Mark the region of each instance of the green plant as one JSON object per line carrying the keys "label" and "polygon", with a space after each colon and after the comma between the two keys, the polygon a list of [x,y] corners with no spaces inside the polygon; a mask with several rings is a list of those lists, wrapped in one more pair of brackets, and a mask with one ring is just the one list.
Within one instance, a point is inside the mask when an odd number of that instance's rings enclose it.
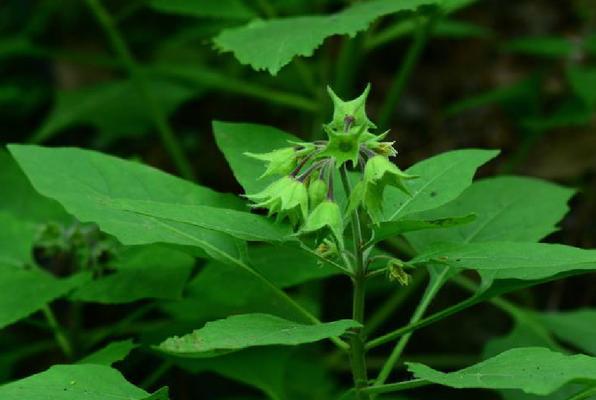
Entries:
{"label": "green plant", "polygon": [[[307,143],[271,127],[214,121],[215,137],[254,209],[267,209],[269,217],[249,212],[243,199],[212,191],[137,163],[82,149],[10,145],[9,150],[42,198],[34,194],[15,168],[6,175],[19,184],[33,223],[41,214],[68,221],[65,211],[85,223],[92,223],[127,247],[117,251],[118,244],[106,244],[121,263],[108,275],[97,261],[74,262],[87,268],[70,271],[67,278],[54,278],[33,265],[27,249],[34,242],[49,255],[82,245],[86,252],[99,246],[99,238],[75,241],[56,228],[44,228],[41,236],[35,234],[34,224],[23,224],[2,214],[13,244],[2,249],[3,290],[0,320],[4,326],[42,308],[66,356],[77,357],[71,337],[56,320],[47,302],[67,294],[72,301],[119,303],[147,297],[170,299],[178,297],[193,264],[190,254],[210,261],[195,280],[187,303],[163,303],[159,308],[182,322],[184,314],[211,322],[189,334],[186,327],[166,322],[157,337],[179,331],[184,334],[154,343],[154,356],[163,359],[165,369],[175,365],[195,371],[211,370],[260,388],[272,399],[305,398],[309,379],[329,379],[320,364],[314,371],[295,370],[293,386],[272,377],[290,359],[299,364],[317,359],[350,361],[354,388],[323,385],[309,394],[314,398],[350,397],[364,399],[434,384],[458,388],[515,389],[543,397],[562,390],[573,398],[588,398],[594,391],[596,357],[567,354],[557,339],[593,353],[593,343],[584,335],[573,335],[573,329],[593,329],[593,310],[584,316],[539,314],[519,307],[499,297],[506,293],[596,268],[596,251],[536,242],[554,230],[573,191],[536,179],[508,176],[471,182],[476,169],[499,154],[493,150],[467,149],[448,152],[420,162],[402,172],[389,158],[399,158],[392,142],[385,142],[365,112],[368,87],[358,98],[345,102],[329,90],[334,105],[333,120],[323,127],[329,139]],[[514,317],[520,327],[539,339],[528,340],[529,346],[510,349],[457,372],[443,373],[419,363],[407,363],[414,378],[397,381],[392,376],[413,333],[422,328],[487,299]],[[152,395],[129,384],[108,365],[123,358],[136,347],[131,341],[115,342],[73,365],[56,366],[38,375],[0,387],[2,398],[38,398],[43,391],[62,391],[76,399],[99,398],[108,391],[128,399],[167,399],[167,388]],[[317,310],[282,289],[329,276],[348,277],[353,286],[351,318],[322,323]],[[389,310],[365,308],[367,287],[385,286],[398,295],[427,276],[428,284],[407,324],[377,336],[376,329],[393,314],[390,295]],[[455,284],[473,292],[469,298],[428,315],[428,309],[436,295],[447,284]],[[134,324],[135,315],[105,331],[100,330],[78,342],[86,349]],[[327,340],[335,346],[314,346],[310,352],[289,352],[283,346],[301,345]],[[385,361],[374,375],[366,360],[380,348]],[[481,278],[476,284],[469,272],[474,272]],[[566,329],[565,319],[577,325]],[[254,363],[262,364],[262,368],[251,370]],[[87,228],[84,235],[98,235]],[[17,306],[7,309],[8,300]]]}

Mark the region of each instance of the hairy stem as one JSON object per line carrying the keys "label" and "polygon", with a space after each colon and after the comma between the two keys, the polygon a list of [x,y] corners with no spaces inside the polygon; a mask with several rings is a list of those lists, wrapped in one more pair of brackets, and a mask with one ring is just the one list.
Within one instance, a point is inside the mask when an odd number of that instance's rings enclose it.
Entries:
{"label": "hairy stem", "polygon": [[[428,286],[415,311],[410,320],[410,324],[413,324],[419,321],[438,292],[445,282],[449,274],[449,269],[446,268],[439,272],[431,274]],[[401,356],[411,337],[414,332],[409,332],[400,338],[375,381],[375,385],[380,385],[384,384]]]}
{"label": "hairy stem", "polygon": [[[363,244],[361,226],[357,209],[353,214],[351,223],[353,240],[353,249],[355,257],[355,261],[353,264],[353,275],[352,279],[353,285],[353,319],[358,322],[364,325],[365,299],[366,267],[367,263],[363,251]],[[360,400],[369,400],[369,395],[361,390],[368,386],[368,382],[363,329],[361,328],[355,331],[351,337],[350,342],[351,358],[352,370],[356,393],[356,398]],[[346,197],[349,198],[351,193],[351,187],[345,165],[341,169],[341,177]]]}
{"label": "hairy stem", "polygon": [[134,84],[144,100],[148,113],[152,116],[155,127],[159,133],[162,143],[182,176],[188,179],[194,179],[194,174],[191,165],[175,136],[173,131],[161,106],[151,91],[146,77],[144,73],[138,66],[126,43],[117,28],[114,20],[99,0],[86,0],[87,5],[92,12],[106,34],[114,50],[122,61],[126,68]]}

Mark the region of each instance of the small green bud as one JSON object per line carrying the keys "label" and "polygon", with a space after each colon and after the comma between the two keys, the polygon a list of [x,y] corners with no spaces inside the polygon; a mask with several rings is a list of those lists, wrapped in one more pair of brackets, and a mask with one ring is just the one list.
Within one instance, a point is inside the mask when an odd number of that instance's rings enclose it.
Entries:
{"label": "small green bud", "polygon": [[328,239],[324,239],[322,243],[316,248],[315,252],[320,256],[326,259],[331,259],[337,257],[339,253],[337,246],[333,240]]}
{"label": "small green bud", "polygon": [[318,178],[311,180],[308,186],[308,190],[309,198],[310,209],[312,210],[318,206],[322,202],[327,198],[328,187],[324,180]]}
{"label": "small green bud", "polygon": [[411,276],[404,269],[408,266],[400,260],[396,259],[393,259],[388,262],[387,267],[388,273],[388,277],[390,281],[397,281],[400,285],[405,286],[409,284],[411,280]]}
{"label": "small green bud", "polygon": [[250,207],[257,208],[264,208],[269,211],[269,215],[278,214],[278,218],[281,219],[288,217],[293,224],[297,224],[302,219],[306,219],[308,212],[308,192],[306,187],[303,183],[292,177],[286,176],[274,182],[262,191],[258,193],[245,196],[255,203]]}
{"label": "small green bud", "polygon": [[342,248],[343,248],[343,233],[344,227],[340,207],[334,202],[329,200],[325,200],[316,207],[309,216],[301,229],[301,233],[308,233],[318,231],[325,228],[329,229],[335,237]]}

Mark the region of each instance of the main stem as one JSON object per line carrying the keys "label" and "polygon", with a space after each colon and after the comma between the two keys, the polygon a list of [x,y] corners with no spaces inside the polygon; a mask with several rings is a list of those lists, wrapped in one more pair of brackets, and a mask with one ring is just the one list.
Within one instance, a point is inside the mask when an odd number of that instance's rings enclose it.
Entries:
{"label": "main stem", "polygon": [[[355,261],[353,265],[353,312],[352,318],[356,321],[363,325],[364,323],[365,301],[366,263],[363,246],[362,234],[358,210],[353,213],[351,222],[353,241],[353,248],[355,257]],[[350,343],[351,361],[354,383],[356,391],[356,398],[360,400],[368,400],[370,395],[362,390],[368,386],[368,382],[363,329],[359,328],[351,336]],[[341,169],[341,177],[346,197],[349,198],[351,193],[351,187],[345,165]]]}

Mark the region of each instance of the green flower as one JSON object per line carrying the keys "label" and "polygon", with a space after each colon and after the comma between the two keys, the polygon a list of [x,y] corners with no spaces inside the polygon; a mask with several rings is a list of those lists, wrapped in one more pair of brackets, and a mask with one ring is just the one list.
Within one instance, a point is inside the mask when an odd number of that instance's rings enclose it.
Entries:
{"label": "green flower", "polygon": [[397,187],[408,195],[410,194],[404,183],[406,180],[415,178],[416,176],[406,174],[384,156],[380,155],[376,155],[369,159],[366,164],[364,170],[363,178],[354,188],[350,197],[348,207],[348,215],[353,212],[362,204],[374,223],[378,224],[381,221],[383,213],[383,198],[385,187],[388,185]]}
{"label": "green flower", "polygon": [[258,193],[245,196],[255,203],[250,207],[255,208],[263,208],[268,210],[270,215],[277,214],[279,220],[283,220],[284,218],[288,217],[291,223],[296,225],[302,220],[306,219],[308,212],[308,192],[304,183],[290,176],[286,176],[274,182],[262,191]]}
{"label": "green flower", "polygon": [[411,281],[411,275],[404,270],[412,267],[397,259],[391,259],[387,265],[388,277],[391,282],[396,281],[403,286],[407,286]]}
{"label": "green flower", "polygon": [[306,156],[314,150],[316,146],[310,143],[298,143],[290,142],[296,145],[295,146],[282,148],[266,153],[257,153],[245,152],[244,155],[245,155],[258,160],[265,161],[267,165],[266,171],[258,179],[273,175],[288,175],[297,167],[299,159],[304,156]]}
{"label": "green flower", "polygon": [[326,229],[330,230],[337,240],[340,245],[340,248],[343,248],[343,234],[344,226],[340,208],[336,203],[330,200],[325,200],[316,207],[308,217],[300,231],[302,233],[309,233]]}

